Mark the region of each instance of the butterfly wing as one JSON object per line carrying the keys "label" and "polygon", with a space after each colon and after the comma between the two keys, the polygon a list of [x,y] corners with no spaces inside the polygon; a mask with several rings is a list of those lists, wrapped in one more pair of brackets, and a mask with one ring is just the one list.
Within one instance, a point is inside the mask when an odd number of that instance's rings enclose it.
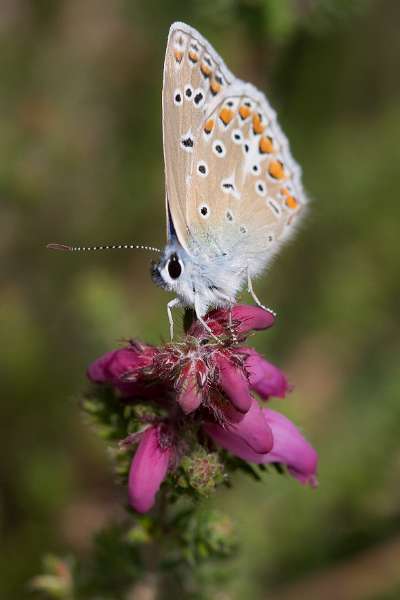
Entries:
{"label": "butterfly wing", "polygon": [[198,133],[204,126],[206,115],[211,113],[222,92],[234,79],[222,60],[203,37],[191,27],[179,22],[172,25],[169,34],[164,66],[163,95],[163,134],[166,188],[167,222],[167,236],[171,231],[171,220],[175,231],[182,246],[188,251],[188,219],[187,211],[188,191],[190,187],[189,176],[192,170],[194,148]]}
{"label": "butterfly wing", "polygon": [[290,153],[288,142],[277,122],[276,115],[263,94],[253,86],[237,80],[226,89],[218,104],[205,117],[201,133],[196,139],[189,185],[187,191],[187,211],[186,216],[191,238],[202,246],[204,252],[210,256],[218,256],[223,252],[229,260],[235,259],[239,267],[249,267],[252,275],[260,272],[286,239],[292,234],[307,201],[301,182],[301,172]]}
{"label": "butterfly wing", "polygon": [[[237,80],[205,39],[189,26],[179,23],[172,25],[168,43],[163,88],[164,154],[166,167],[167,207],[180,243],[191,255],[202,258],[211,266],[210,272],[224,274],[224,264],[242,280],[248,269],[251,276],[260,273],[282,244],[293,232],[307,201],[301,182],[301,172],[290,153],[288,142],[278,124],[275,113],[263,94],[250,84]],[[218,267],[212,272],[212,262]]]}

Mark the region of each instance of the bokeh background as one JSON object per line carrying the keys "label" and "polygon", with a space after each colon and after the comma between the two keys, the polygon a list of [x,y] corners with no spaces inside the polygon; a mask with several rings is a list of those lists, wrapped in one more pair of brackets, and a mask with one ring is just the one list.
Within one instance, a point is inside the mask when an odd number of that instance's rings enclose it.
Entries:
{"label": "bokeh background", "polygon": [[203,31],[237,75],[265,89],[304,169],[304,183],[313,201],[307,223],[257,286],[257,294],[280,314],[276,327],[253,340],[259,350],[285,369],[296,389],[287,400],[272,403],[296,421],[320,452],[320,488],[315,491],[305,489],[289,478],[270,474],[259,484],[237,476],[235,491],[221,491],[215,500],[236,522],[243,548],[220,598],[359,600],[394,600],[400,598],[400,335],[400,141],[400,4],[395,0],[212,0],[189,2],[145,0],[0,0],[0,384],[0,441],[1,599],[15,600],[25,597],[28,579],[40,571],[40,558],[46,551],[87,553],[92,533],[121,510],[121,492],[113,482],[105,449],[82,420],[77,401],[85,385],[85,365],[125,337],[136,336],[154,343],[168,335],[165,307],[168,296],[152,284],[149,275],[149,256],[141,252],[79,255],[49,253],[43,246],[50,241],[90,243],[124,241],[162,245],[165,238],[164,194],[160,101],[163,57],[169,24],[183,19]]}

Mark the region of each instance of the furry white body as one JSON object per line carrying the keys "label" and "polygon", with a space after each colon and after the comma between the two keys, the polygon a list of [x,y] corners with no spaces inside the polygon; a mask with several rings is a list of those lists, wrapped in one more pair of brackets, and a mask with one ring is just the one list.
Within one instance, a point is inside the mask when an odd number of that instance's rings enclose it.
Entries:
{"label": "furry white body", "polygon": [[[210,307],[217,307],[228,306],[234,303],[238,294],[247,280],[247,271],[243,269],[239,261],[229,260],[229,256],[220,256],[212,258],[203,255],[193,256],[188,254],[177,241],[171,241],[166,247],[159,264],[159,272],[162,280],[161,284],[169,291],[173,291],[179,299],[182,306],[194,307],[199,317],[204,316]],[[182,273],[178,280],[173,280],[169,275],[167,266],[169,257],[175,253],[183,265]]]}

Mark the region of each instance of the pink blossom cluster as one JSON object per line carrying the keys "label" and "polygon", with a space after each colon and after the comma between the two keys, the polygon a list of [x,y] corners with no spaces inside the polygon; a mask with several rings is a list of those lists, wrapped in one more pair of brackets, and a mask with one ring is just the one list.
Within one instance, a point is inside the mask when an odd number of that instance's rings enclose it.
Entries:
{"label": "pink blossom cluster", "polygon": [[95,383],[109,385],[117,390],[123,402],[145,401],[165,409],[161,417],[149,416],[138,433],[133,435],[130,441],[137,444],[129,472],[129,496],[131,507],[140,512],[146,512],[154,505],[157,493],[169,470],[177,469],[183,450],[181,440],[185,427],[196,424],[199,438],[205,445],[215,444],[247,462],[259,464],[278,463],[286,466],[290,474],[303,484],[316,485],[317,454],[292,422],[283,415],[267,407],[260,406],[257,396],[264,402],[271,397],[283,398],[290,389],[285,375],[253,349],[243,345],[250,332],[271,327],[275,320],[272,314],[258,307],[237,304],[231,311],[221,309],[210,312],[205,320],[213,335],[220,339],[219,344],[198,321],[194,322],[180,342],[165,344],[157,347],[135,342],[106,354],[94,362],[88,369],[89,379]]}

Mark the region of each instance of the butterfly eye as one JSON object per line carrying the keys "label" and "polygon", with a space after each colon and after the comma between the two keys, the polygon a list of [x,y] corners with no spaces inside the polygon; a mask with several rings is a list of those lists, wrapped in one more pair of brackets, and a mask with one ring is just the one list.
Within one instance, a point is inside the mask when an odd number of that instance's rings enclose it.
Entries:
{"label": "butterfly eye", "polygon": [[172,254],[168,262],[167,269],[168,269],[168,273],[172,280],[173,279],[178,279],[180,276],[182,272],[182,266],[177,255],[176,254]]}

